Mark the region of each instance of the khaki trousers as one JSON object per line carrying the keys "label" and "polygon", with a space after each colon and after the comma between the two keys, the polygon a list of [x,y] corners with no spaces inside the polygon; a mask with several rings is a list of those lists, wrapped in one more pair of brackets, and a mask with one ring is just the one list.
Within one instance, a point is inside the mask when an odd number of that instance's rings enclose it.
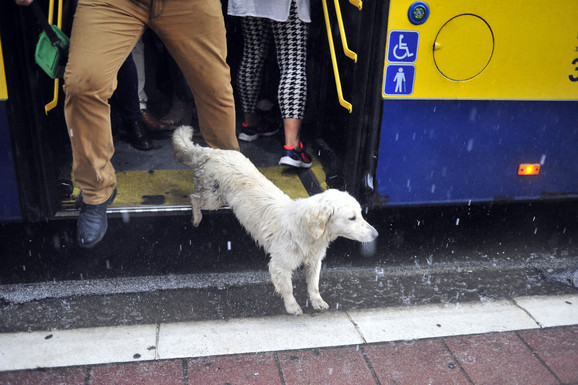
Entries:
{"label": "khaki trousers", "polygon": [[111,161],[114,151],[111,129],[109,99],[115,90],[117,72],[141,36],[147,26],[157,34],[181,69],[194,95],[197,108],[200,130],[206,142],[212,147],[225,149],[240,150],[235,133],[235,108],[229,68],[226,62],[226,35],[220,0],[79,0],[72,28],[69,58],[64,77],[65,105],[64,110],[73,152],[73,172],[76,182],[82,190],[84,203],[99,204],[108,199],[116,185],[116,177]]}

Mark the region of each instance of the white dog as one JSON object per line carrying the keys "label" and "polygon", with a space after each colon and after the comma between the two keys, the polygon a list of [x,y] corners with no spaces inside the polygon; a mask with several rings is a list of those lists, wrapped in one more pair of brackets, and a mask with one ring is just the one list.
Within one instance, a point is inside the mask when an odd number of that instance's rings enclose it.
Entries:
{"label": "white dog", "polygon": [[359,203],[347,193],[331,189],[308,198],[293,200],[259,172],[249,159],[237,151],[213,149],[197,145],[192,142],[192,128],[184,126],[177,129],[173,136],[173,145],[177,159],[194,170],[194,192],[190,195],[192,207],[194,226],[198,226],[202,218],[201,210],[216,210],[228,204],[241,224],[261,247],[270,255],[269,270],[275,289],[283,298],[286,311],[291,314],[302,315],[302,310],[293,295],[292,271],[304,264],[309,298],[314,309],[323,310],[329,307],[320,295],[318,286],[322,261],[329,243],[340,236],[362,242],[368,242],[377,238],[378,232],[363,219]]}

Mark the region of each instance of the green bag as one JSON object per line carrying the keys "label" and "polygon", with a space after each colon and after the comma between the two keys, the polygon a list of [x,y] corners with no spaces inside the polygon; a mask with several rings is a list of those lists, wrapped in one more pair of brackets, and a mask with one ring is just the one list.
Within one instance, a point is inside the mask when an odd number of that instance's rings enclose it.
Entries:
{"label": "green bag", "polygon": [[35,62],[42,68],[45,73],[53,79],[60,78],[63,76],[68,58],[69,42],[69,38],[55,25],[50,25],[45,17],[36,1],[34,1],[31,5],[43,29],[40,35],[36,46],[35,55]]}

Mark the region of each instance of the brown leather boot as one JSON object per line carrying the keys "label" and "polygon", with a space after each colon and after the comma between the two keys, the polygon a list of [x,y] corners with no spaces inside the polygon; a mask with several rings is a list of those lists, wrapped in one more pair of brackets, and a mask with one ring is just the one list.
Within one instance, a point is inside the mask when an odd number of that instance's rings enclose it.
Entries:
{"label": "brown leather boot", "polygon": [[152,115],[148,110],[142,108],[141,112],[142,116],[142,121],[151,137],[167,136],[171,136],[175,128],[168,124],[159,120]]}

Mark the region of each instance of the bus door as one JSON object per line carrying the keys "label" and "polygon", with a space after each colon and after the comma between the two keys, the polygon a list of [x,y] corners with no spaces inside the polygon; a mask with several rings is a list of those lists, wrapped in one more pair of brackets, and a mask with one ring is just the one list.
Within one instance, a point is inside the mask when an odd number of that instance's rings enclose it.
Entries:
{"label": "bus door", "polygon": [[2,178],[2,182],[0,186],[0,215],[0,221],[13,221],[22,219],[18,194],[14,164],[14,156],[12,150],[10,133],[8,129],[6,106],[8,95],[2,50],[1,51],[2,44],[0,35],[0,153],[3,155],[0,161],[0,174]]}
{"label": "bus door", "polygon": [[[2,67],[5,77],[5,83],[0,83],[3,93],[0,111],[0,129],[2,152],[1,170],[3,211],[0,220],[40,220],[52,217],[59,207],[61,196],[58,182],[66,167],[62,157],[67,154],[66,133],[61,105],[47,113],[44,106],[54,99],[54,82],[34,63],[34,49],[41,29],[38,25],[30,8],[17,6],[14,1],[1,1],[0,6],[0,36],[2,47],[3,63]],[[45,13],[48,9],[46,1],[38,1]]]}
{"label": "bus door", "polygon": [[[2,177],[8,181],[9,172],[4,170],[13,170],[11,179],[16,181],[17,191],[12,187],[9,192],[16,201],[6,204],[15,211],[3,215],[2,221],[10,217],[33,221],[55,218],[67,218],[79,215],[75,205],[79,192],[72,175],[72,156],[63,112],[64,96],[61,90],[62,81],[55,90],[59,101],[48,110],[44,107],[55,99],[54,82],[34,63],[34,50],[41,30],[30,7],[16,6],[14,0],[0,1],[0,31],[6,76],[6,89],[9,97],[0,117],[7,123],[2,126],[3,144],[13,149],[13,158],[3,162]],[[154,148],[147,152],[133,148],[121,132],[115,139],[115,153],[111,161],[115,167],[119,194],[108,209],[108,213],[124,216],[135,214],[190,213],[190,200],[188,196],[193,190],[192,171],[175,160],[169,135],[159,138],[153,138]],[[315,154],[313,168],[306,170],[294,170],[278,165],[283,149],[283,130],[279,135],[252,143],[241,143],[241,151],[252,160],[261,172],[292,198],[303,198],[327,188],[323,166]],[[152,66],[147,60],[147,69],[152,74],[147,83],[156,87],[149,96],[149,109],[158,117],[162,117],[170,107],[172,88],[166,85],[174,68],[163,67],[168,54],[149,30],[144,37],[147,58],[151,58]],[[234,78],[240,58],[239,44],[242,40],[239,20],[233,21],[225,16],[229,25],[229,60]],[[71,7],[63,10],[63,32],[69,35],[73,11]],[[44,12],[48,15],[49,1],[37,0]],[[120,130],[121,122],[112,116],[114,134],[116,128]],[[184,123],[199,128],[194,116]],[[203,144],[198,130],[194,140]],[[3,197],[10,195],[2,190]]]}

